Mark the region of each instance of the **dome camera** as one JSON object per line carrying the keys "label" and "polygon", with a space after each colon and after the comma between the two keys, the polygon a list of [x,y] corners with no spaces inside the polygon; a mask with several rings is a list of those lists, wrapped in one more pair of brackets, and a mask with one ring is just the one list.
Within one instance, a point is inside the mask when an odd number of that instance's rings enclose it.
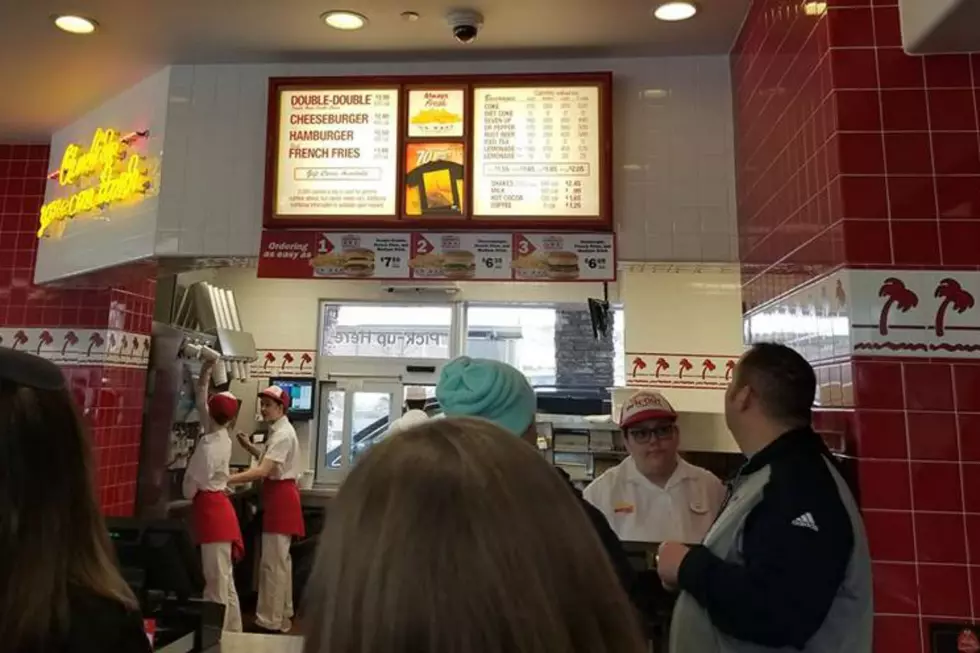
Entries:
{"label": "dome camera", "polygon": [[468,44],[475,41],[483,24],[483,16],[478,12],[471,10],[458,10],[450,12],[447,16],[447,21],[452,31],[453,36],[458,43]]}

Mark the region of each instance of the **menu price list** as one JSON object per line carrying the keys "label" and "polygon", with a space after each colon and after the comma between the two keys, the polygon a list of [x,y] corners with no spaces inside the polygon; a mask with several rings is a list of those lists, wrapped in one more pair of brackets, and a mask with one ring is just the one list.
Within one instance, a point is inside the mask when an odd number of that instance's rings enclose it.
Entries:
{"label": "menu price list", "polygon": [[398,88],[388,89],[364,89],[283,91],[280,96],[279,144],[275,207],[277,215],[282,217],[324,215],[361,216],[390,216],[395,214],[398,179]]}
{"label": "menu price list", "polygon": [[514,260],[513,265],[516,280],[537,281],[610,281],[615,279],[616,269],[613,238],[613,234],[561,234],[518,233],[513,235]]}
{"label": "menu price list", "polygon": [[433,233],[420,233],[413,236],[412,259],[410,265],[412,269],[412,278],[437,280],[512,280],[512,238],[509,234]]}
{"label": "menu price list", "polygon": [[438,281],[613,281],[617,275],[612,234],[476,233],[406,233],[264,230],[258,273],[259,278],[325,278]]}
{"label": "menu price list", "polygon": [[599,88],[595,86],[573,87],[501,88],[477,88],[475,92],[474,129],[474,215],[481,216],[597,217],[600,213],[600,149]]}

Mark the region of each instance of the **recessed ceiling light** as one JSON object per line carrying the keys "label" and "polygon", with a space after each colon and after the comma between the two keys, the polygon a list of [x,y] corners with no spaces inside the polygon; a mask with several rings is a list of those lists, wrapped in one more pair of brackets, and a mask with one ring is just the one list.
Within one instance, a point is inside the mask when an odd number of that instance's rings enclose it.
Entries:
{"label": "recessed ceiling light", "polygon": [[352,31],[362,29],[367,23],[367,18],[363,15],[355,12],[344,10],[332,10],[325,13],[321,16],[322,20],[329,26],[335,29],[347,31]]}
{"label": "recessed ceiling light", "polygon": [[813,1],[804,3],[804,11],[807,16],[820,16],[827,13],[827,7],[828,3],[825,1]]}
{"label": "recessed ceiling light", "polygon": [[58,28],[66,32],[74,34],[91,34],[97,29],[97,23],[90,19],[84,17],[72,15],[60,15],[54,17],[53,21]]}
{"label": "recessed ceiling light", "polygon": [[402,19],[408,22],[414,22],[419,20],[420,16],[419,12],[411,11],[405,11],[400,14]]}
{"label": "recessed ceiling light", "polygon": [[662,21],[668,21],[670,22],[686,20],[692,18],[698,11],[696,6],[689,2],[667,2],[657,7],[653,13],[654,17]]}

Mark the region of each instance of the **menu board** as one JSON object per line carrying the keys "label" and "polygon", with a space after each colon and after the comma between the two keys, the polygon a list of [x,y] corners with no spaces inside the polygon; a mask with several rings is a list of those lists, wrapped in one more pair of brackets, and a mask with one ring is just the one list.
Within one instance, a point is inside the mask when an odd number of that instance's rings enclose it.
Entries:
{"label": "menu board", "polygon": [[533,234],[519,233],[514,235],[514,260],[512,265],[515,279],[529,281],[601,281],[615,278],[615,262],[612,238],[607,234]]}
{"label": "menu board", "polygon": [[405,161],[405,216],[459,216],[463,214],[465,155],[464,144],[456,142],[429,142],[407,143]]}
{"label": "menu board", "polygon": [[407,76],[375,78],[273,78],[270,82],[269,149],[267,154],[264,226],[273,229],[293,227],[317,229],[389,230],[393,228],[485,232],[503,228],[531,231],[612,231],[610,117],[612,75],[608,73],[572,73],[568,74]]}
{"label": "menu board", "polygon": [[512,258],[512,238],[510,234],[477,234],[473,233],[453,234],[420,233],[413,236],[412,258],[410,264],[413,279],[482,280],[510,280],[512,276],[511,268]]}
{"label": "menu board", "polygon": [[411,89],[408,94],[408,121],[407,134],[409,138],[460,137],[464,136],[464,118],[465,92],[461,89]]}
{"label": "menu board", "polygon": [[475,88],[474,107],[473,211],[475,216],[519,217],[529,216],[552,217],[595,217],[600,215],[600,95],[598,86],[525,87]]}
{"label": "menu board", "polygon": [[258,269],[258,277],[302,279],[325,278],[392,280],[504,281],[612,281],[617,277],[613,234],[485,233],[461,232],[364,232],[264,230]]}
{"label": "menu board", "polygon": [[275,214],[280,217],[305,216],[395,216],[397,208],[399,138],[398,103],[400,90],[396,87],[383,89],[305,90],[282,90],[279,99],[279,131],[275,188]]}

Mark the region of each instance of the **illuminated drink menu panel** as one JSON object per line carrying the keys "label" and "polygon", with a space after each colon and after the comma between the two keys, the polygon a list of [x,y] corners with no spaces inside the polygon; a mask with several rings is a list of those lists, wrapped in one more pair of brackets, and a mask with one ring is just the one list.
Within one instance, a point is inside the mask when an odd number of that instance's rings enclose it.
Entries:
{"label": "illuminated drink menu panel", "polygon": [[539,88],[476,88],[474,107],[474,162],[473,183],[474,215],[481,216],[594,217],[600,215],[600,130],[599,89],[593,86]]}
{"label": "illuminated drink menu panel", "polygon": [[397,207],[399,122],[399,91],[398,87],[386,89],[353,89],[317,91],[289,90],[281,92],[276,187],[276,214],[283,216],[381,216],[394,215]]}

